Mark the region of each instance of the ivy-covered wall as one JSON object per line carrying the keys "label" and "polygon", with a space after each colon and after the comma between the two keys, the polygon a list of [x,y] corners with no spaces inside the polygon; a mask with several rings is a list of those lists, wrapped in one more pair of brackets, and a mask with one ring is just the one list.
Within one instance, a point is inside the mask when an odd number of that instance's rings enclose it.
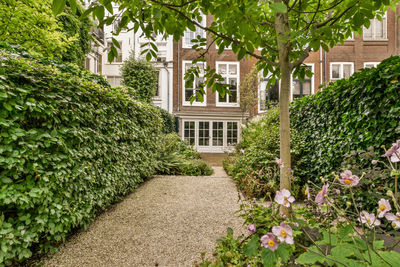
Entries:
{"label": "ivy-covered wall", "polygon": [[352,75],[349,79],[343,79],[331,84],[318,93],[311,96],[302,98],[292,103],[291,108],[291,127],[295,128],[303,134],[309,148],[303,157],[304,171],[304,179],[323,176],[335,170],[340,170],[343,159],[343,155],[354,150],[366,149],[372,145],[378,152],[381,145],[388,147],[400,137],[400,57],[396,56],[384,60],[377,68],[365,69]]}
{"label": "ivy-covered wall", "polygon": [[0,221],[0,263],[13,264],[31,256],[33,244],[40,244],[42,248],[47,248],[55,242],[63,240],[73,229],[88,225],[97,213],[130,192],[153,173],[162,124],[159,110],[153,106],[135,101],[125,92],[111,88],[103,78],[67,64],[53,62],[47,59],[34,58],[25,52],[0,44]]}

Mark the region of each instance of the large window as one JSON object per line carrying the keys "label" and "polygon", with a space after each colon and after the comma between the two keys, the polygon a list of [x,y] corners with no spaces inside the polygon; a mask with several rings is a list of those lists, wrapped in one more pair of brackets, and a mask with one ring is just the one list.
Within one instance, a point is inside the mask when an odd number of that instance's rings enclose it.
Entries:
{"label": "large window", "polygon": [[365,62],[364,64],[364,68],[375,68],[381,63],[379,62]]}
{"label": "large window", "polygon": [[[183,61],[183,73],[182,77],[183,91],[184,96],[183,97],[183,105],[188,105],[205,106],[206,104],[206,94],[203,95],[203,102],[200,102],[200,99],[199,99],[197,94],[202,92],[201,91],[202,87],[200,86],[203,84],[204,80],[204,75],[205,63],[198,63],[197,66],[199,69],[199,77],[195,77],[194,81],[193,82],[193,86],[189,87],[185,87],[185,74],[193,65],[191,61]],[[190,100],[192,96],[196,97],[194,102],[191,105]],[[203,87],[204,92],[206,92],[206,88]]]}
{"label": "large window", "polygon": [[370,22],[370,26],[371,27],[367,28],[364,27],[363,32],[363,36],[364,40],[386,40],[387,38],[387,22],[386,13],[383,17],[382,15],[382,21],[377,18],[372,19]]}
{"label": "large window", "polygon": [[224,126],[223,128],[224,123],[222,122],[213,122],[213,126],[212,133],[213,133],[212,140],[212,145],[215,146],[223,146],[223,138]]}
{"label": "large window", "polygon": [[[268,104],[274,102],[279,102],[279,81],[278,81],[273,85],[268,86],[269,78],[261,78],[260,82],[259,83],[259,112],[262,112],[267,111],[270,105]],[[262,76],[261,72],[259,76]]]}
{"label": "large window", "polygon": [[331,81],[335,81],[343,78],[347,78],[349,77],[353,74],[354,70],[354,63],[350,62],[334,62],[330,64]]}
{"label": "large window", "polygon": [[[192,42],[193,39],[197,39],[199,35],[202,38],[206,38],[206,33],[204,30],[197,26],[195,26],[195,31],[188,30],[184,32],[183,41],[183,48],[192,48],[192,47],[195,43]],[[205,27],[206,25],[206,17],[204,14],[202,17],[202,20],[200,24]]]}
{"label": "large window", "polygon": [[109,83],[112,87],[119,86],[122,84],[122,77],[120,76],[106,76],[107,79]]}
{"label": "large window", "polygon": [[184,124],[184,140],[188,142],[191,145],[195,145],[195,122],[193,121],[185,121]]}
{"label": "large window", "polygon": [[[295,99],[300,98],[304,96],[308,96],[312,94],[313,92],[313,77],[308,77],[306,76],[304,81],[302,81],[299,79],[293,79],[292,88],[292,95],[293,99]],[[313,71],[313,65],[309,65],[305,68],[308,68],[312,73]]]}
{"label": "large window", "polygon": [[216,69],[217,73],[221,75],[224,79],[224,84],[230,84],[229,88],[230,94],[227,93],[223,96],[217,92],[217,106],[239,106],[239,82],[240,84],[239,77],[240,77],[239,62],[220,62],[216,61]]}
{"label": "large window", "polygon": [[[117,42],[119,43],[120,48],[119,48],[115,46],[116,49],[118,53],[118,55],[113,61],[113,63],[121,63],[122,61],[122,43],[121,41]],[[110,51],[112,44],[112,42],[108,42],[107,44],[107,48],[108,52]]]}
{"label": "large window", "polygon": [[198,134],[198,145],[201,146],[209,146],[210,134],[210,122],[208,121],[199,121]]}
{"label": "large window", "polygon": [[238,123],[236,122],[227,122],[227,144],[229,145],[236,144],[238,140]]}

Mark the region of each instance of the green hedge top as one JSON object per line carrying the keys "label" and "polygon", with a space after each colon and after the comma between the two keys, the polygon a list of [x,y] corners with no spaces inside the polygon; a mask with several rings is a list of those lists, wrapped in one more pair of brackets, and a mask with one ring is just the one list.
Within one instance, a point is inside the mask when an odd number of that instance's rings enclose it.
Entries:
{"label": "green hedge top", "polygon": [[376,68],[362,70],[354,74],[348,79],[343,79],[333,83],[317,94],[294,101],[291,106],[291,126],[300,130],[304,135],[310,149],[305,158],[307,164],[306,175],[308,179],[325,175],[333,170],[338,170],[343,159],[343,155],[353,150],[366,149],[371,146],[377,148],[384,144],[389,145],[400,137],[400,57],[396,56],[385,60]]}
{"label": "green hedge top", "polygon": [[72,229],[87,225],[98,211],[105,208],[128,193],[146,178],[153,174],[154,164],[158,148],[158,139],[161,132],[161,119],[159,111],[153,106],[135,101],[127,94],[119,90],[112,89],[103,78],[73,66],[32,57],[24,52],[2,45],[0,49],[0,222],[0,267],[3,261],[8,265],[30,257],[32,244],[39,244],[45,247],[55,241],[63,240]]}

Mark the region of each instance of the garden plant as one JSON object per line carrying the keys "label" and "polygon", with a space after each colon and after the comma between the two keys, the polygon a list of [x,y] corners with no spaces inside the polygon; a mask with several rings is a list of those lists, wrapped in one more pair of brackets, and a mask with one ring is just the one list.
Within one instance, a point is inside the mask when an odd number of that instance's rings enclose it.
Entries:
{"label": "garden plant", "polygon": [[[247,204],[242,206],[242,216],[247,224],[249,233],[246,237],[242,236],[234,239],[232,230],[228,228],[228,235],[220,240],[215,253],[216,258],[214,262],[204,258],[200,266],[307,266],[396,266],[400,260],[398,230],[400,226],[400,211],[397,184],[400,177],[400,139],[381,156],[386,160],[374,159],[374,164],[384,164],[390,172],[396,186],[394,192],[389,188],[385,188],[387,194],[376,202],[373,209],[360,208],[353,195],[359,189],[358,184],[367,177],[354,175],[351,170],[345,169],[321,179],[322,187],[310,181],[305,190],[306,200],[303,204],[297,204],[295,199],[288,190],[284,189],[276,192],[274,199],[270,198],[270,202]],[[284,206],[293,210],[289,217],[280,212],[279,206]],[[345,207],[339,206],[345,195],[350,198]]]}

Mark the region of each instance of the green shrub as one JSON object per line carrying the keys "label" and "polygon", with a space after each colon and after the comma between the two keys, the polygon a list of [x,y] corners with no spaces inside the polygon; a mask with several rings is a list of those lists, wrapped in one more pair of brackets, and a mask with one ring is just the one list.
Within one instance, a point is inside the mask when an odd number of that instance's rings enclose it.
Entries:
{"label": "green shrub", "polygon": [[304,165],[302,176],[306,179],[314,178],[326,175],[331,171],[340,169],[343,155],[347,154],[354,150],[365,150],[371,146],[376,149],[383,144],[389,145],[395,141],[400,132],[400,81],[400,57],[396,56],[385,60],[376,68],[365,69],[352,75],[349,79],[343,79],[333,83],[317,94],[294,101],[291,106],[291,126],[298,130],[304,137],[309,148],[303,159]]}
{"label": "green shrub", "polygon": [[[274,159],[279,157],[279,144],[280,140],[279,135],[279,108],[273,108],[260,116],[248,124],[242,131],[242,139],[236,147],[236,152],[229,156],[223,163],[224,167],[228,174],[232,176],[239,188],[249,197],[255,197],[257,198],[264,197],[270,192],[276,191],[279,187],[279,169]],[[301,156],[306,146],[302,136],[298,134],[296,130],[291,130],[292,160],[292,167],[296,175],[302,171],[302,165]],[[295,179],[293,185],[293,191],[297,197],[300,187],[306,182]]]}
{"label": "green shrub", "polygon": [[143,59],[136,59],[133,54],[129,59],[125,60],[123,64],[121,69],[123,82],[124,85],[134,88],[133,94],[132,96],[136,99],[149,103],[151,102],[153,97],[155,96],[158,85],[158,73],[156,68],[149,62]]}
{"label": "green shrub", "polygon": [[162,129],[163,133],[168,134],[174,132],[176,132],[176,118],[171,114],[165,110],[161,108],[159,108],[161,115],[163,125]]}
{"label": "green shrub", "polygon": [[134,101],[131,97],[122,91],[111,88],[102,77],[81,70],[75,66],[52,62],[47,59],[36,59],[21,51],[3,45],[0,49],[0,124],[0,263],[13,264],[32,256],[32,246],[40,245],[41,249],[47,250],[56,242],[64,240],[73,229],[87,226],[97,213],[124,196],[153,174],[161,126],[160,112],[153,106]]}
{"label": "green shrub", "polygon": [[202,160],[199,153],[193,149],[193,147],[187,144],[181,140],[179,136],[175,133],[165,134],[161,139],[160,144],[160,152],[157,160],[156,169],[157,174],[172,175],[187,175],[192,176],[211,175],[213,171],[208,165],[207,163]]}

